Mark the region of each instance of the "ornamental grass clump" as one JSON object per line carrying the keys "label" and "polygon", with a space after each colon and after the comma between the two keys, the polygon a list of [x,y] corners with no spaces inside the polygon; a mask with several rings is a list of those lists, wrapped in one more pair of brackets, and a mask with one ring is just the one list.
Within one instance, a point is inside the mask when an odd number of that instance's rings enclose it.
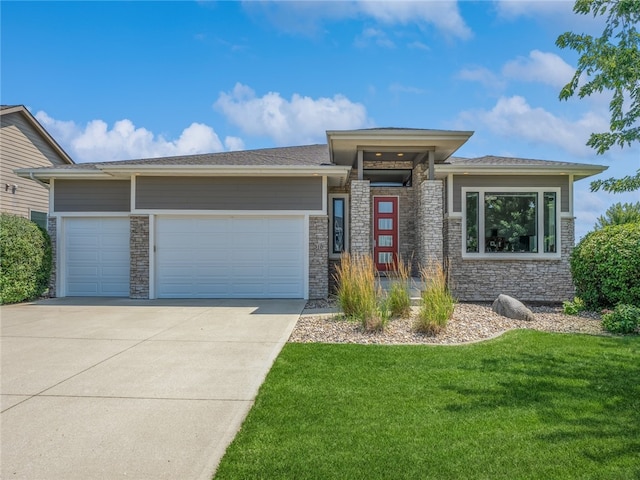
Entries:
{"label": "ornamental grass clump", "polygon": [[390,317],[407,317],[411,312],[411,301],[409,287],[409,282],[411,278],[410,271],[410,264],[399,258],[393,269],[389,273],[390,287],[385,301]]}
{"label": "ornamental grass clump", "polygon": [[342,254],[341,261],[337,266],[334,277],[337,285],[337,295],[339,304],[344,314],[348,318],[364,322],[369,318],[373,317],[377,309],[376,269],[371,256],[361,255]]}
{"label": "ornamental grass clump", "polygon": [[421,295],[421,304],[415,322],[415,329],[419,332],[429,335],[435,335],[441,332],[446,328],[447,324],[453,313],[455,300],[449,291],[444,270],[440,264],[431,264],[433,265],[421,268],[421,275],[425,288]]}

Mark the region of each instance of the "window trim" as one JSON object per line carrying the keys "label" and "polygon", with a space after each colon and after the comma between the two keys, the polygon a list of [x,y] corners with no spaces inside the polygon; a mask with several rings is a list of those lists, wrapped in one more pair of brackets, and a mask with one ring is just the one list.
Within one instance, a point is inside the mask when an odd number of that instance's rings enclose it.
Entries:
{"label": "window trim", "polygon": [[328,209],[329,225],[328,238],[328,248],[329,258],[334,259],[339,259],[342,253],[333,253],[333,236],[334,232],[333,217],[333,199],[344,199],[344,221],[345,225],[344,238],[344,252],[348,252],[350,244],[350,227],[349,210],[350,212],[349,203],[349,194],[343,193],[337,194],[328,194]]}
{"label": "window trim", "polygon": [[[506,187],[502,186],[480,187],[465,186],[461,188],[461,195],[462,223],[461,227],[462,247],[461,251],[463,259],[502,260],[556,260],[561,258],[562,233],[561,224],[561,187]],[[485,230],[485,193],[537,193],[537,231],[538,253],[498,253],[486,252],[484,235],[479,234]],[[547,191],[556,193],[556,246],[556,252],[544,252],[544,195]],[[468,192],[478,192],[478,253],[466,252],[467,240],[466,236],[467,214],[466,196]]]}

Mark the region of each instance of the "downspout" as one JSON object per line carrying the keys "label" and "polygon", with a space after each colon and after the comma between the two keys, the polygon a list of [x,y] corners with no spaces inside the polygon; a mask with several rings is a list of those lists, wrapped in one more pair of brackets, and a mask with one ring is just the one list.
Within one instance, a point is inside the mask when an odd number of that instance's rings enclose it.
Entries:
{"label": "downspout", "polygon": [[38,179],[34,177],[34,176],[33,172],[30,172],[30,176],[29,174],[30,179],[36,182],[48,190],[50,189],[50,185],[45,183]]}

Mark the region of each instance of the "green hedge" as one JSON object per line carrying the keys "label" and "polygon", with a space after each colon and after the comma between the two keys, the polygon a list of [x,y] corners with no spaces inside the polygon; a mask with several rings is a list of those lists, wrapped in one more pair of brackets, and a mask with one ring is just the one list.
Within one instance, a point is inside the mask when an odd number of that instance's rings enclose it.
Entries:
{"label": "green hedge", "polygon": [[640,223],[628,223],[630,224],[608,226],[590,233],[582,239],[573,251],[571,258],[571,271],[576,289],[576,295],[583,300],[587,308],[593,309],[614,307],[620,303],[640,306]]}
{"label": "green hedge", "polygon": [[14,303],[35,298],[41,295],[47,290],[52,266],[51,243],[48,234],[34,223],[23,217],[2,213],[0,217],[0,304]]}

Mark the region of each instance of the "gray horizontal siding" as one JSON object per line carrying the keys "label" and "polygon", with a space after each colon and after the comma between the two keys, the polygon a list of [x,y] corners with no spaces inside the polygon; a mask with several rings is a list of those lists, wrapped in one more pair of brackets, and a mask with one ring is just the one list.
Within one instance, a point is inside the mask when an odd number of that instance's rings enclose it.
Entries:
{"label": "gray horizontal siding", "polygon": [[495,188],[495,191],[500,191],[500,187],[505,187],[542,188],[546,187],[553,188],[561,187],[561,212],[569,212],[569,177],[565,175],[559,175],[555,176],[547,175],[539,175],[535,176],[531,175],[498,176],[488,175],[484,176],[458,175],[454,175],[453,180],[453,212],[461,212],[461,187]]}
{"label": "gray horizontal siding", "polygon": [[203,210],[322,210],[322,179],[318,177],[138,177],[136,181],[136,209]]}
{"label": "gray horizontal siding", "polygon": [[56,180],[54,184],[54,212],[130,212],[130,181],[126,180]]}

